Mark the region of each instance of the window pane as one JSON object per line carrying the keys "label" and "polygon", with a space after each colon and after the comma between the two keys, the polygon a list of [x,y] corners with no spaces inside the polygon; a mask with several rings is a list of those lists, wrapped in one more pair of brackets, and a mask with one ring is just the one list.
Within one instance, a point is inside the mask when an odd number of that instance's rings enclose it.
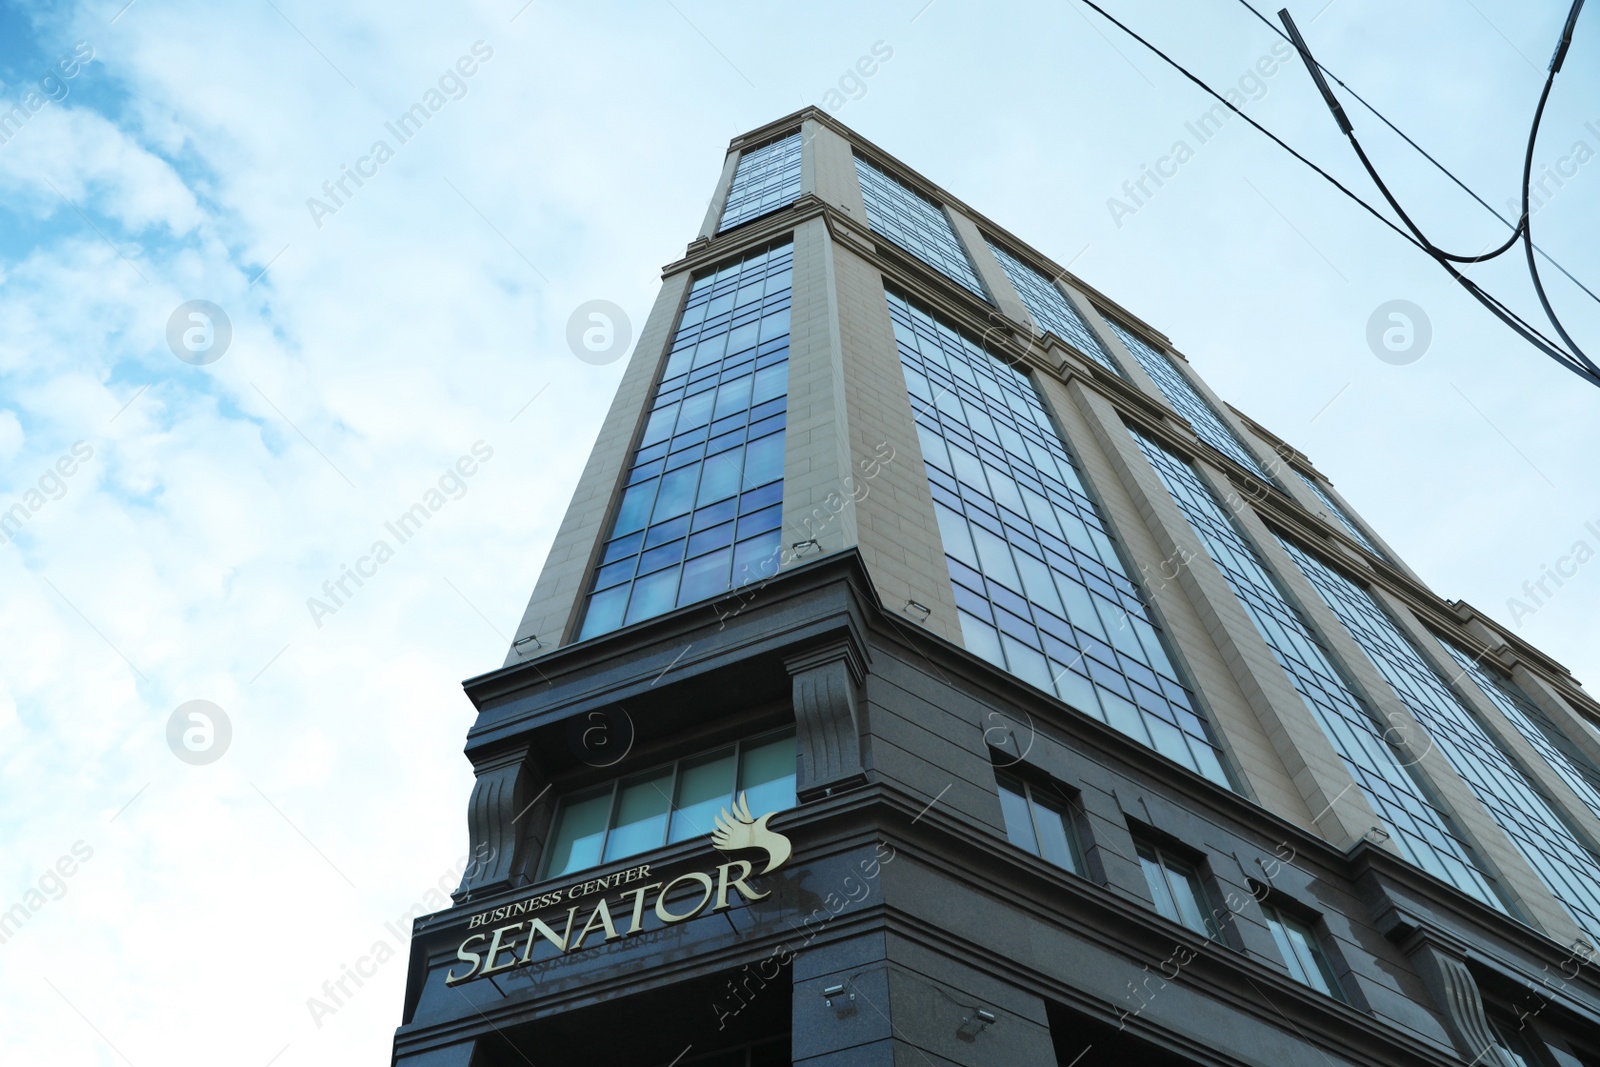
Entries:
{"label": "window pane", "polygon": [[1040,854],[1048,861],[1076,873],[1078,869],[1076,858],[1064,813],[1050,806],[1038,803],[1036,796],[1033,808],[1034,820],[1040,843]]}
{"label": "window pane", "polygon": [[1143,872],[1158,913],[1175,922],[1182,922],[1177,907],[1168,885],[1165,873],[1153,850],[1143,845],[1138,845],[1137,852]]}
{"label": "window pane", "polygon": [[1020,786],[1014,789],[1001,780],[998,784],[1000,801],[1008,838],[1011,843],[1035,855],[1039,855],[1040,851],[1029,813],[1027,801],[1020,791]]}
{"label": "window pane", "polygon": [[624,783],[621,788],[612,829],[606,843],[604,861],[609,862],[658,847],[664,842],[671,796],[672,768],[668,767]]}
{"label": "window pane", "polygon": [[1262,911],[1281,956],[1290,974],[1295,980],[1306,984],[1310,984],[1302,962],[1298,956],[1281,919],[1275,910],[1263,904]]}
{"label": "window pane", "polygon": [[734,751],[730,748],[684,763],[680,771],[676,804],[672,814],[669,840],[675,842],[710,833],[714,830],[714,819],[720,811],[731,804],[735,772]]}
{"label": "window pane", "polygon": [[1210,908],[1205,904],[1205,896],[1197,875],[1192,869],[1169,860],[1164,861],[1173,894],[1183,923],[1191,929],[1208,936],[1217,936],[1208,913]]}
{"label": "window pane", "polygon": [[550,838],[550,855],[546,876],[554,877],[599,864],[612,797],[613,788],[609,785],[602,789],[570,798],[563,803]]}
{"label": "window pane", "polygon": [[622,585],[594,595],[590,600],[583,627],[579,636],[582,640],[621,627],[624,609],[631,586]]}
{"label": "window pane", "polygon": [[628,624],[661,614],[673,607],[679,576],[678,568],[671,568],[637,580],[633,588],[634,592],[626,618]]}
{"label": "window pane", "polygon": [[788,732],[755,745],[742,747],[739,789],[743,791],[751,814],[757,816],[793,807],[796,801],[796,743],[794,733]]}
{"label": "window pane", "polygon": [[1315,935],[1309,928],[1292,920],[1285,920],[1284,927],[1304,977],[1305,983],[1323,993],[1333,995],[1333,990],[1329,982],[1331,969],[1327,965],[1320,948],[1315,942]]}

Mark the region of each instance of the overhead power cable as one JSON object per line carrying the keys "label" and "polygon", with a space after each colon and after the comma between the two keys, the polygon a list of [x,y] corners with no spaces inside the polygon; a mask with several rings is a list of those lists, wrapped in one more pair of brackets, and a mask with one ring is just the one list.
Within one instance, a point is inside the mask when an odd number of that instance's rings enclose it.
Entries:
{"label": "overhead power cable", "polygon": [[[1540,351],[1591,383],[1600,386],[1600,368],[1589,358],[1564,327],[1550,303],[1539,275],[1530,229],[1530,203],[1532,164],[1539,129],[1555,77],[1565,58],[1583,0],[1574,0],[1540,94],[1528,137],[1522,179],[1522,212],[1510,238],[1496,251],[1471,258],[1447,253],[1432,242],[1401,206],[1362,147],[1345,112],[1323,76],[1323,72],[1285,8],[1278,15],[1339,128],[1350,143],[1368,175],[1420,246],[1480,303]],[[1565,349],[1531,327],[1457,269],[1455,263],[1473,263],[1491,259],[1510,249],[1519,238],[1524,243],[1529,273],[1544,314],[1566,345]]]}
{"label": "overhead power cable", "polygon": [[[1145,48],[1248,124],[1316,173],[1381,223],[1420,250],[1432,255],[1427,245],[1391,220],[1324,169],[1256,121],[1176,60],[1092,0],[1081,0],[1084,4]],[[1556,342],[1457,271],[1448,261],[1442,261],[1465,289],[1523,338],[1576,373],[1600,384],[1600,376],[1594,376],[1570,362],[1568,354],[1561,351]]]}
{"label": "overhead power cable", "polygon": [[[1481,206],[1508,227],[1516,225],[1398,126],[1334,72],[1318,61],[1316,67],[1356,101]],[[1534,249],[1575,285],[1599,304],[1600,297],[1543,249],[1535,244]],[[1292,39],[1248,0],[1238,0],[1251,14],[1281,38],[1292,44]]]}

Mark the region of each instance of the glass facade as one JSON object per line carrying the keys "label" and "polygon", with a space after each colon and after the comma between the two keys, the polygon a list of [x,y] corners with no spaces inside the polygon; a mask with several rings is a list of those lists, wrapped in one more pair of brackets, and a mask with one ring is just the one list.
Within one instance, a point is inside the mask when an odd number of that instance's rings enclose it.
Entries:
{"label": "glass facade", "polygon": [[1293,543],[1283,541],[1286,548],[1444,755],[1578,923],[1592,937],[1600,936],[1600,861],[1578,840],[1554,806],[1536,787],[1437,673],[1369,592]]}
{"label": "glass facade", "polygon": [[787,809],[795,805],[796,759],[795,732],[791,729],[679,761],[563,798],[547,838],[549,843],[544,862],[544,878],[555,878],[636,855],[668,844],[713,833],[716,819],[742,793],[753,817]]}
{"label": "glass facade", "polygon": [[1600,772],[1510,678],[1474,659],[1453,643],[1440,638],[1440,642],[1466,675],[1470,676],[1512,724],[1567,783],[1596,818],[1600,818]]}
{"label": "glass facade", "polygon": [[590,638],[775,574],[779,561],[791,282],[792,244],[787,241],[724,266],[692,284],[609,535],[596,569],[578,639]]}
{"label": "glass facade", "polygon": [[1466,843],[1459,838],[1385,738],[1384,729],[1353,690],[1318,638],[1194,468],[1137,432],[1136,439],[1294,685],[1401,852],[1411,862],[1493,907],[1503,907]]}
{"label": "glass facade", "polygon": [[1230,789],[1215,742],[1190,690],[1183,684],[1139,588],[1133,581],[1031,380],[916,304],[891,291],[889,304],[967,649]]}
{"label": "glass facade", "polygon": [[1175,366],[1167,356],[1153,348],[1117,321],[1108,317],[1107,322],[1141,366],[1154,381],[1172,407],[1189,422],[1200,439],[1262,479],[1271,482],[1271,478],[1213,407]]}
{"label": "glass facade", "polygon": [[1352,518],[1325,489],[1317,479],[1303,472],[1295,471],[1306,485],[1318,498],[1331,515],[1366,549],[1380,558],[1386,558],[1381,550],[1369,539]]}
{"label": "glass facade", "polygon": [[736,167],[719,227],[719,232],[788,205],[799,197],[801,190],[802,158],[802,135],[798,132],[743,153]]}
{"label": "glass facade", "polygon": [[1104,367],[1123,377],[1123,373],[1068,298],[1047,278],[1011,255],[993,242],[989,242],[989,247],[1018,293],[1027,309],[1042,330],[1052,332]]}
{"label": "glass facade", "polygon": [[984,300],[989,298],[949,219],[940,207],[857,156],[855,162],[860,187],[866,206],[870,228],[916,256]]}

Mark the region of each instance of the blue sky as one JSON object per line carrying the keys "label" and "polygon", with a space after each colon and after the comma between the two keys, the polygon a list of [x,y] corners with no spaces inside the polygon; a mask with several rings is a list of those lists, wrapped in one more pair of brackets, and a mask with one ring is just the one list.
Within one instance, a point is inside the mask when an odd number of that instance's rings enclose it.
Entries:
{"label": "blue sky", "polygon": [[[641,323],[664,264],[679,257],[702,217],[729,137],[826,96],[878,41],[894,53],[835,115],[1167,333],[1221,395],[1307,453],[1431,586],[1512,624],[1508,601],[1581,540],[1600,551],[1596,392],[1517,341],[1420,256],[1238,121],[1231,122],[1130,216],[1115,218],[1107,203],[1180,140],[1210,102],[1079,4],[817,4],[488,2],[423,8],[276,0],[230,8],[162,0],[0,8],[0,111],[78,48],[94,55],[0,147],[0,509],[40,493],[24,529],[0,554],[0,910],[40,888],[41,907],[0,949],[8,1061],[302,1064],[385,1057],[399,1014],[404,965],[392,959],[333,1015],[313,1022],[305,1001],[388,936],[385,927],[459,867],[471,771],[459,753],[472,714],[457,681],[498,665],[622,369],[578,361],[563,340],[569,315],[587,299],[613,300]],[[1565,8],[1549,2],[1291,3],[1318,55],[1498,206],[1515,192],[1530,113]],[[1234,0],[1107,5],[1218,86],[1238,85],[1277,39]],[[1356,106],[1350,114],[1380,165],[1440,244],[1475,251],[1501,230]],[[1366,193],[1368,187],[1298,64],[1246,86],[1248,112]],[[445,508],[330,615],[313,621],[305,604],[478,443],[493,451]],[[1600,675],[1600,563],[1586,564],[1516,629],[1583,678]],[[1537,158],[1553,165],[1579,142],[1600,153],[1600,29],[1586,17],[1552,101]],[[1535,218],[1537,240],[1593,287],[1600,162],[1585,162]],[[1378,361],[1364,341],[1373,309],[1394,298],[1418,303],[1432,322],[1432,348],[1408,367]],[[174,708],[199,698],[223,708],[234,734],[224,757],[204,767],[179,762],[165,742]],[[222,306],[233,328],[229,350],[205,367],[178,361],[166,343],[173,310],[196,298]],[[382,138],[395,156],[320,219],[306,204]],[[403,145],[384,130],[466,58],[445,106]],[[243,932],[226,973],[174,950],[174,923],[196,940]],[[1600,343],[1600,308],[1556,278],[1550,291],[1577,335]],[[1481,271],[1516,307],[1536,308],[1514,263]]]}

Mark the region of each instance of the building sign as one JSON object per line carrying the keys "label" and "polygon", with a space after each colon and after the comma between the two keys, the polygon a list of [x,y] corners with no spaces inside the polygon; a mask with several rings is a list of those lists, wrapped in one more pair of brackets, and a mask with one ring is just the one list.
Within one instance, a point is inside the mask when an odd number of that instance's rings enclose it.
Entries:
{"label": "building sign", "polygon": [[[665,881],[651,881],[651,864],[640,865],[476,914],[467,921],[470,933],[458,947],[456,958],[465,968],[455,967],[444,978],[448,986],[504,972],[532,962],[535,948],[544,940],[563,956],[588,944],[612,942],[641,932],[648,908],[662,924],[670,925],[728,908],[733,891],[752,902],[771,895],[751,887],[746,879],[773,872],[789,860],[793,848],[787,837],[767,827],[775,812],[752,819],[744,793],[717,816],[711,842],[723,854],[757,849],[766,853],[765,867],[757,873],[751,861],[736,858],[707,870],[690,871]],[[571,903],[564,913],[559,910],[497,926],[503,920]],[[608,896],[611,890],[631,886],[622,893],[614,911]],[[598,893],[602,894],[593,905],[582,902]],[[578,922],[579,911],[587,912],[583,923]]]}

